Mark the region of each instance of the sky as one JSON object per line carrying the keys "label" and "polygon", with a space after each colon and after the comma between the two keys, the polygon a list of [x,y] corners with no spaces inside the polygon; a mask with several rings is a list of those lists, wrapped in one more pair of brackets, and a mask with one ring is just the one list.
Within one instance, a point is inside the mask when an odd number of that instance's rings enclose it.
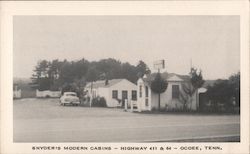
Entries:
{"label": "sky", "polygon": [[239,16],[165,16],[15,16],[13,22],[14,29],[13,33],[13,73],[14,77],[25,78],[30,78],[34,68],[39,60],[51,60],[56,59],[79,60],[84,58],[90,61],[94,61],[106,58],[114,58],[123,62],[128,62],[136,66],[139,60],[143,60],[154,73],[153,62],[159,60],[164,59],[167,67],[161,72],[165,71],[178,74],[187,75],[190,70],[191,65],[202,70],[204,79],[210,79],[227,78],[231,75],[240,71],[240,21]]}

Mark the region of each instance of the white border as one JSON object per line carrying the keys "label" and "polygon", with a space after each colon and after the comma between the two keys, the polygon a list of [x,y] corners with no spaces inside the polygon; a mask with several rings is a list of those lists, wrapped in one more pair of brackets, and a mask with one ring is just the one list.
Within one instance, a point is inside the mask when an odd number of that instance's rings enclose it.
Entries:
{"label": "white border", "polygon": [[[249,153],[249,1],[203,1],[201,2],[195,1],[121,1],[117,2],[113,1],[70,1],[18,1],[14,2],[8,1],[0,2],[0,24],[1,58],[1,99],[1,153],[54,153],[58,151],[32,151],[31,146],[47,146],[71,146],[69,145],[86,146],[100,146],[111,145],[116,146],[121,143],[38,143],[13,143],[13,104],[12,100],[13,58],[13,44],[13,27],[12,20],[14,15],[240,15],[241,45],[240,43],[241,53],[241,143],[156,143],[146,143],[142,144],[134,143],[123,143],[123,146],[141,145],[152,146],[173,146],[188,145],[192,146],[211,145],[215,146],[218,145],[222,147],[223,151],[180,151],[178,152],[185,153]],[[138,151],[71,151],[59,151],[61,153],[119,153],[141,153]],[[141,151],[144,153],[159,153],[159,151]],[[163,151],[162,153],[176,153],[176,151]]]}

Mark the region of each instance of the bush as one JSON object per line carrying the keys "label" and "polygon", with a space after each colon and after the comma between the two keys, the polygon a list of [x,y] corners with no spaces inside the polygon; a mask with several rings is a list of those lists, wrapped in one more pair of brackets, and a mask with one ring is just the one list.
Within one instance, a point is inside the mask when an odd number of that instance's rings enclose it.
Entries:
{"label": "bush", "polygon": [[95,97],[97,98],[93,98],[92,101],[92,106],[95,107],[107,107],[106,101],[104,97]]}

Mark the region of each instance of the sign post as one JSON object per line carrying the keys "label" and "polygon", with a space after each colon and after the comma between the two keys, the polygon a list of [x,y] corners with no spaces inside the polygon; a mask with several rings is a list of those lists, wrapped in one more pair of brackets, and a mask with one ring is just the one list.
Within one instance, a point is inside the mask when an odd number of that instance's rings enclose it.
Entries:
{"label": "sign post", "polygon": [[154,62],[154,68],[159,71],[157,72],[160,73],[160,69],[164,69],[165,67],[165,60],[159,60],[157,61]]}

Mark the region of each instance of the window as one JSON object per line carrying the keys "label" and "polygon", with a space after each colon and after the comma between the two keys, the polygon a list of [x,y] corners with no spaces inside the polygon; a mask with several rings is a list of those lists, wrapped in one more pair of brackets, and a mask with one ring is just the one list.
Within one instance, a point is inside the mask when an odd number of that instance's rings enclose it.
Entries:
{"label": "window", "polygon": [[137,100],[137,91],[136,90],[132,90],[132,100]]}
{"label": "window", "polygon": [[118,97],[118,91],[117,90],[113,90],[112,93],[112,98],[117,99]]}
{"label": "window", "polygon": [[178,99],[179,97],[179,93],[180,93],[179,89],[179,85],[172,85],[172,98],[174,99]]}
{"label": "window", "polygon": [[148,96],[148,86],[146,86],[145,89],[145,94],[147,98]]}
{"label": "window", "polygon": [[142,97],[142,86],[140,84],[139,91],[139,97]]}

